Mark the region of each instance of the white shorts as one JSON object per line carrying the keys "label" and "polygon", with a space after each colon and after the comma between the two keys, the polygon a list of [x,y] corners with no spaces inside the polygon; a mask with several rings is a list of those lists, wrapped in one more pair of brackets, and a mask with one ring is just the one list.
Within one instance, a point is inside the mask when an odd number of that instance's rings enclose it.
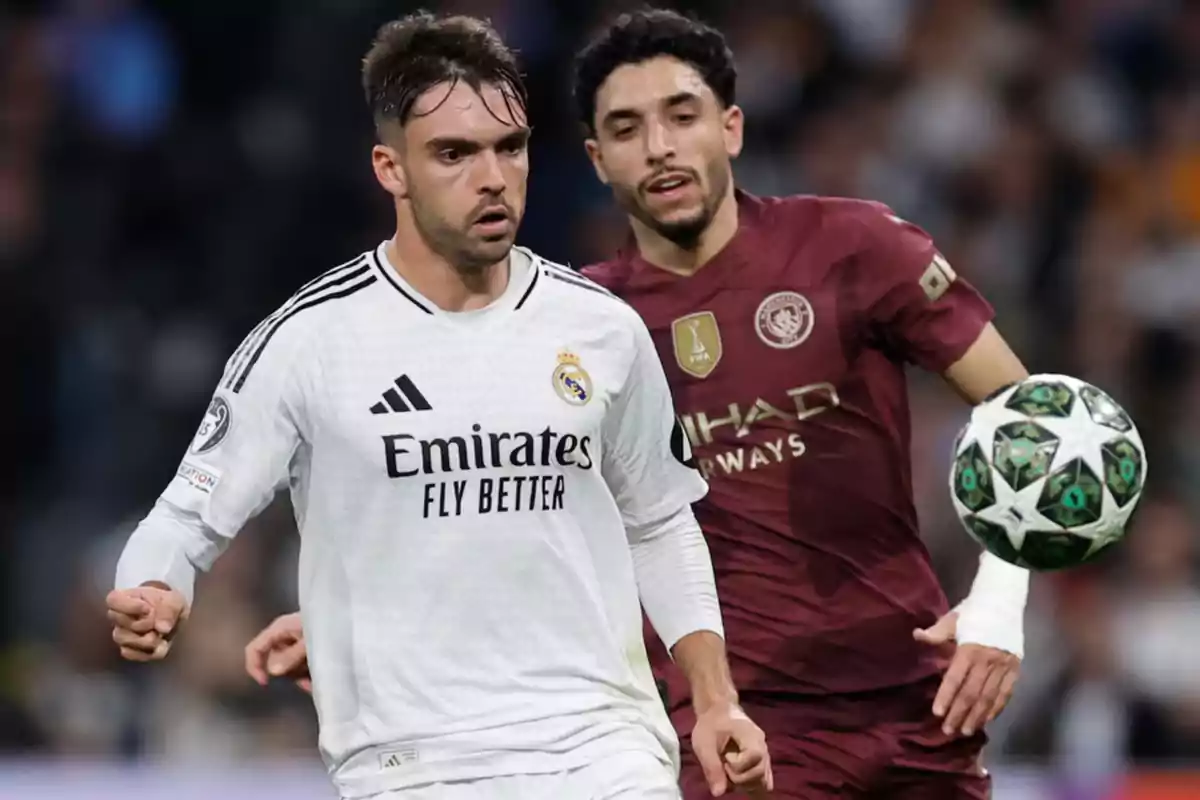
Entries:
{"label": "white shorts", "polygon": [[370,800],[682,800],[674,770],[651,753],[627,752],[604,758],[586,767],[554,773],[510,776],[422,785],[373,796]]}

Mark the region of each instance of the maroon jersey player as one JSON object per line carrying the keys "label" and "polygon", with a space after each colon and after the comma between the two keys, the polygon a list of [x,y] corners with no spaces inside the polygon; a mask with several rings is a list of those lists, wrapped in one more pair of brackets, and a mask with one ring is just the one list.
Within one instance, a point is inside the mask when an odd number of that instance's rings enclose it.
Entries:
{"label": "maroon jersey player", "polygon": [[[990,783],[980,763],[984,724],[1003,708],[1017,675],[1027,573],[987,557],[961,613],[950,613],[919,535],[912,494],[905,364],[911,363],[946,376],[966,399],[976,402],[1027,373],[990,324],[991,307],[950,268],[923,232],[875,202],[811,197],[760,199],[734,189],[730,163],[742,145],[742,115],[734,103],[735,71],[720,33],[667,11],[623,15],[577,57],[576,91],[593,166],[630,217],[632,241],[616,258],[583,272],[630,303],[647,321],[670,379],[679,416],[711,491],[695,508],[710,546],[740,702],[769,735],[778,797],[986,798]],[[691,703],[660,647],[655,665],[668,684],[666,700],[681,732],[690,729]],[[687,800],[708,796],[695,764],[685,759],[684,789]]]}

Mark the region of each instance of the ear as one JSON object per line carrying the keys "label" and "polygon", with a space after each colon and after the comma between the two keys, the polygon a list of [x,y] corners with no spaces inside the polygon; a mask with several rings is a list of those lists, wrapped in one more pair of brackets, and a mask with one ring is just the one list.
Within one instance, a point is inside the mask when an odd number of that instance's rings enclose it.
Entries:
{"label": "ear", "polygon": [[609,185],[609,180],[603,162],[603,158],[599,142],[594,138],[589,137],[584,142],[586,151],[590,161],[599,180],[605,185]]}
{"label": "ear", "polygon": [[408,196],[407,185],[407,177],[400,158],[400,154],[392,147],[382,144],[376,144],[372,150],[372,165],[378,182],[384,189],[398,199],[403,199]]}
{"label": "ear", "polygon": [[722,113],[723,133],[726,152],[731,159],[737,158],[742,150],[744,141],[744,115],[742,109],[736,105],[732,105]]}

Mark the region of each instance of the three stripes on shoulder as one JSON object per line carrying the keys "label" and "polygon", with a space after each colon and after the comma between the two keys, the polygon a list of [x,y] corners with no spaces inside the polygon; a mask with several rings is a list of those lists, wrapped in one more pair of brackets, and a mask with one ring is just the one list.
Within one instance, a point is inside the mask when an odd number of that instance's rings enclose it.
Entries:
{"label": "three stripes on shoulder", "polygon": [[[221,382],[221,387],[236,394],[240,391],[271,340],[285,322],[301,312],[324,303],[351,295],[376,282],[379,278],[372,270],[368,252],[328,271],[305,284],[285,303],[259,323],[243,341],[230,359]],[[619,300],[613,293],[568,267],[540,259],[543,274],[559,282]]]}
{"label": "three stripes on shoulder", "polygon": [[543,273],[553,279],[579,288],[598,293],[616,300],[621,299],[602,286],[569,267],[542,259]]}
{"label": "three stripes on shoulder", "polygon": [[222,388],[237,393],[241,390],[252,370],[261,357],[267,345],[285,322],[301,312],[324,303],[351,295],[378,281],[368,260],[369,255],[365,253],[324,273],[306,284],[278,309],[259,323],[243,341],[230,360],[222,380]]}

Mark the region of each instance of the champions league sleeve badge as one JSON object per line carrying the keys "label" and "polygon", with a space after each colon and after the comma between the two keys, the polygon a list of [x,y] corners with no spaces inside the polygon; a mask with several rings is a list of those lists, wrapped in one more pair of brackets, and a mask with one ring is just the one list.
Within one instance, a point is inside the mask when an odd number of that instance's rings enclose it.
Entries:
{"label": "champions league sleeve badge", "polygon": [[232,413],[229,403],[221,395],[217,395],[212,398],[198,430],[193,440],[190,450],[193,455],[203,455],[216,449],[227,436],[232,425]]}

